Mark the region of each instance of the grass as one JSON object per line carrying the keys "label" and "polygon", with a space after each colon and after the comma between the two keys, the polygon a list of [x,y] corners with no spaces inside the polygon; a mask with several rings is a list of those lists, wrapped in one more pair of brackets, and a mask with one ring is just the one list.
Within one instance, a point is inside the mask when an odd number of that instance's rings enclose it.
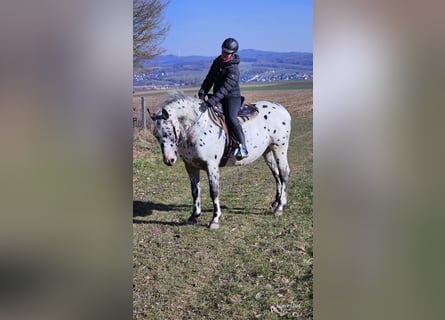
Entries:
{"label": "grass", "polygon": [[220,229],[210,231],[206,226],[212,217],[212,204],[209,197],[208,182],[205,172],[201,174],[203,215],[196,226],[184,225],[192,210],[189,180],[181,162],[170,168],[162,163],[159,147],[149,160],[140,159],[134,160],[133,267],[134,319],[312,319],[312,264],[313,258],[312,227],[312,116],[293,118],[291,143],[288,155],[292,172],[289,187],[288,205],[282,217],[274,217],[268,207],[275,194],[274,178],[261,158],[249,167],[221,168],[220,201],[223,215]]}

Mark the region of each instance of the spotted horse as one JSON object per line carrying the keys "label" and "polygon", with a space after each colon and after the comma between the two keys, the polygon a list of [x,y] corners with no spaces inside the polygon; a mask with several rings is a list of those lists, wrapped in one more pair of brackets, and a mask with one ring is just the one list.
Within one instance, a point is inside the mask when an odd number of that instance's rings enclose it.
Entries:
{"label": "spotted horse", "polygon": [[[209,225],[210,230],[219,228],[219,221],[221,217],[221,212],[219,200],[219,186],[220,166],[224,153],[226,141],[226,132],[215,123],[206,104],[202,100],[176,92],[170,96],[152,116],[153,122],[153,133],[160,145],[164,163],[169,166],[174,165],[179,154],[183,161],[190,180],[194,207],[188,222],[194,224],[196,223],[201,214],[200,185],[200,170],[206,171],[208,176],[211,197],[213,204],[213,217]],[[281,216],[287,203],[287,190],[290,171],[287,158],[287,154],[291,129],[291,116],[283,106],[277,103],[266,101],[259,101],[254,103],[259,112],[258,116],[242,123],[247,148],[249,152],[248,157],[238,161],[232,154],[224,165],[229,166],[248,165],[263,156],[276,181],[276,192],[275,199],[271,205],[276,216]]]}

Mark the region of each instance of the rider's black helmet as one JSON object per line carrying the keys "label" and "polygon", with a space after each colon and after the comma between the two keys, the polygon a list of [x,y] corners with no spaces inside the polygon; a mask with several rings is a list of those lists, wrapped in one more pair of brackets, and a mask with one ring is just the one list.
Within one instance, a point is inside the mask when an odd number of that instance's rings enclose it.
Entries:
{"label": "rider's black helmet", "polygon": [[228,53],[236,53],[238,50],[239,46],[237,40],[236,40],[233,38],[228,38],[223,42],[222,46],[222,50]]}

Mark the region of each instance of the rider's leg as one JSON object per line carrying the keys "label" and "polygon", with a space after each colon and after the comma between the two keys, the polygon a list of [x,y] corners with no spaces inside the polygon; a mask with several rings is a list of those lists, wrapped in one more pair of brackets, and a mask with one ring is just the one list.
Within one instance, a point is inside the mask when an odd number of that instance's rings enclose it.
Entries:
{"label": "rider's leg", "polygon": [[224,111],[229,129],[234,135],[239,142],[239,154],[238,158],[241,159],[247,157],[248,153],[246,147],[244,133],[237,117],[241,106],[241,97],[232,97],[225,99],[223,105]]}

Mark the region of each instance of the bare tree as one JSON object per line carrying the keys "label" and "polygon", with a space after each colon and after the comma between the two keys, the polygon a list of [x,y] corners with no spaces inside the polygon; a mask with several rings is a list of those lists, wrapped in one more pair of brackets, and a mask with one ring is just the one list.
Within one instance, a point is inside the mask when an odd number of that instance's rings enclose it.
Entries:
{"label": "bare tree", "polygon": [[151,59],[163,53],[165,50],[159,46],[160,44],[167,34],[170,26],[163,21],[163,14],[164,10],[168,4],[169,0],[164,1],[160,0],[133,0],[133,67],[139,66],[140,61],[143,59]]}

